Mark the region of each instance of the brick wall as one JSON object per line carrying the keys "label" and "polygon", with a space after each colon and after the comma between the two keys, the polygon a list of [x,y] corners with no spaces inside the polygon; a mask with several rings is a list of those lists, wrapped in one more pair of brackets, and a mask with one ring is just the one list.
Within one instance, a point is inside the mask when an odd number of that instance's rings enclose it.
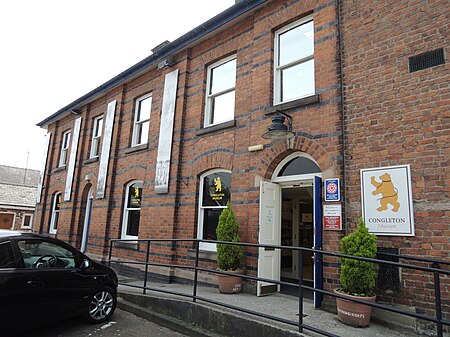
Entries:
{"label": "brick wall", "polygon": [[[450,97],[448,64],[410,73],[408,63],[410,57],[440,48],[444,48],[445,55],[449,55],[450,24],[448,18],[450,11],[447,1],[343,1],[342,14],[344,19],[343,32],[345,98],[346,163],[347,171],[346,195],[348,208],[346,223],[355,225],[361,215],[360,184],[359,169],[404,164],[411,164],[413,206],[416,235],[412,237],[396,236],[378,236],[378,245],[384,247],[398,247],[401,254],[448,260],[450,249],[450,216],[449,199],[450,173],[449,169],[450,147],[450,120],[449,115]],[[428,302],[427,296],[433,296],[434,290],[429,287],[433,275],[403,270],[401,291],[395,299],[390,296],[384,299],[407,305],[423,303],[418,312],[433,313],[434,305]],[[450,289],[448,279],[444,277],[442,286],[443,298],[449,298]],[[449,312],[450,302],[445,299],[443,311]]]}

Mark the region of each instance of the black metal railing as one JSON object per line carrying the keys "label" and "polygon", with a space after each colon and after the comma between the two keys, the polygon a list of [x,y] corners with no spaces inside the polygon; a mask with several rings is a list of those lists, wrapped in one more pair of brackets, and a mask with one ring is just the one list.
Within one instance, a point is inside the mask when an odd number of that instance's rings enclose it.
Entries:
{"label": "black metal railing", "polygon": [[[436,327],[436,333],[437,337],[443,337],[443,326],[450,326],[450,321],[443,318],[441,292],[441,275],[450,275],[450,262],[409,256],[384,253],[378,253],[378,256],[393,257],[403,260],[423,264],[419,265],[376,259],[358,257],[332,252],[302,247],[226,242],[210,240],[190,239],[146,239],[132,240],[112,239],[110,244],[108,264],[118,265],[122,264],[133,265],[144,267],[144,280],[143,285],[138,285],[119,282],[119,284],[130,287],[142,289],[145,295],[147,290],[190,298],[194,303],[198,300],[260,317],[291,325],[298,327],[300,333],[305,329],[330,337],[340,337],[332,333],[304,323],[303,318],[303,302],[305,290],[348,300],[399,314],[434,323]],[[237,245],[250,248],[263,248],[285,250],[290,250],[298,255],[298,284],[248,275],[241,275],[244,279],[271,283],[273,284],[298,287],[298,297],[299,317],[298,322],[278,317],[249,309],[239,307],[223,302],[216,301],[206,297],[198,295],[197,290],[199,283],[198,272],[227,275],[236,275],[229,272],[199,266],[200,257],[200,243],[227,244]],[[433,274],[435,315],[433,316],[393,307],[388,305],[355,299],[333,292],[309,286],[303,282],[304,251],[314,254],[315,258],[323,259],[323,255],[338,258],[347,258],[426,272]],[[185,269],[192,270],[194,274],[192,295],[175,291],[148,286],[149,266]],[[159,248],[164,247],[174,250],[174,246],[183,242],[191,244],[187,247],[195,250],[195,257],[183,257],[193,263],[188,265],[154,262],[150,261],[153,253],[153,258],[166,259],[170,258],[170,254],[162,254],[151,250],[153,244]],[[137,252],[145,254],[145,262],[121,259],[113,259],[113,247],[118,243],[128,242],[140,245],[145,244],[146,250]],[[431,267],[423,266],[430,263]],[[440,268],[446,266],[448,270]]]}

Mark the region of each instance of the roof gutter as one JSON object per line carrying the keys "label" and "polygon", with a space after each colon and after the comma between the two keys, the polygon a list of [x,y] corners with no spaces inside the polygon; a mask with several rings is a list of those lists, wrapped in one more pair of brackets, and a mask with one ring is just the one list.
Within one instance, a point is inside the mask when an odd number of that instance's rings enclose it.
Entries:
{"label": "roof gutter", "polygon": [[40,122],[36,125],[43,128],[53,122],[68,114],[73,113],[78,108],[92,100],[93,98],[110,90],[129,79],[144,71],[151,66],[190,45],[224,25],[263,4],[266,0],[241,0],[234,5],[185,34],[160,49],[155,53],[139,62],[100,86],[81,97]]}

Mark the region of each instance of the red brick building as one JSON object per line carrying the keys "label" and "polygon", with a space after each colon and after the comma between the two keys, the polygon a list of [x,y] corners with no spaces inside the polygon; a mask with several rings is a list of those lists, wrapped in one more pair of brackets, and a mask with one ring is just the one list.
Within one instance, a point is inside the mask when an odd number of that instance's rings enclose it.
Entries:
{"label": "red brick building", "polygon": [[[240,2],[175,41],[158,46],[149,57],[39,123],[49,131],[49,148],[36,224],[41,232],[54,234],[101,258],[107,257],[109,238],[189,238],[214,239],[218,215],[229,198],[241,225],[241,241],[313,247],[336,251],[341,237],[353,230],[361,215],[372,225],[371,230],[379,235],[379,247],[394,248],[397,253],[448,260],[450,248],[449,191],[449,69],[444,57],[449,51],[449,8],[446,1],[272,1],[255,0]],[[295,279],[297,260],[286,252],[247,252],[244,262],[249,273]],[[373,190],[383,172],[392,175],[398,201],[376,211],[390,214],[375,220],[368,215],[385,195],[368,200],[363,192]],[[419,302],[426,308],[426,280],[404,273],[398,296],[391,296],[388,301],[408,305]],[[323,266],[305,266],[305,278],[330,289],[338,285],[338,268],[335,260],[325,259]],[[291,121],[292,127],[287,139],[263,139],[273,116],[286,117],[284,127]],[[336,194],[331,185],[327,203],[319,189],[325,179],[341,183]],[[203,258],[215,263],[215,245],[202,243]],[[340,227],[333,212],[323,225],[321,212],[335,211],[340,205],[342,210]],[[130,243],[126,255],[139,256],[138,245]],[[373,175],[375,180],[366,190],[361,177]],[[177,260],[172,250],[161,251],[162,258]],[[394,205],[398,202],[406,217],[399,219]],[[183,272],[172,271],[165,276],[183,278]],[[191,254],[188,248],[179,248],[177,255]],[[276,261],[268,266],[260,262],[264,259]],[[449,293],[448,279],[441,290]],[[257,287],[258,294],[271,290]]]}

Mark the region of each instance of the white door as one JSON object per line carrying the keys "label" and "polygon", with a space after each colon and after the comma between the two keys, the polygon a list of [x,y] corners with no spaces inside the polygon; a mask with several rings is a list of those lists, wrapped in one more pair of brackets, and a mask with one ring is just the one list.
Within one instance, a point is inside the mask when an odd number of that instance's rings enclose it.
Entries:
{"label": "white door", "polygon": [[[259,244],[276,245],[280,245],[281,241],[281,187],[277,184],[269,182],[261,182],[260,187],[259,229]],[[281,254],[279,249],[267,248],[259,248],[258,267],[258,277],[279,281],[280,277]],[[280,286],[269,282],[257,281],[257,296],[261,296],[280,291]]]}
{"label": "white door", "polygon": [[91,187],[89,191],[88,196],[86,203],[85,217],[84,222],[82,238],[81,247],[80,249],[83,253],[86,252],[90,224],[92,207],[93,199],[93,188]]}

